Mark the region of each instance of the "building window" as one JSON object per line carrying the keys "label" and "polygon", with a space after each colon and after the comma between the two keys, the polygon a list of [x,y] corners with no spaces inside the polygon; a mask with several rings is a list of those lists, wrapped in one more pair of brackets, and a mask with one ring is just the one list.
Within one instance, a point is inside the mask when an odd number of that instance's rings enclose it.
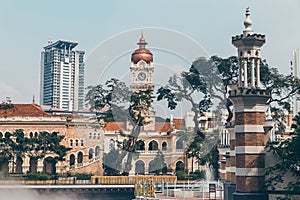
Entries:
{"label": "building window", "polygon": [[85,140],[81,139],[81,146],[84,146],[84,141]]}
{"label": "building window", "polygon": [[100,137],[100,133],[98,133],[98,136],[97,138],[99,141]]}
{"label": "building window", "polygon": [[100,147],[98,146],[96,146],[95,151],[95,157],[98,157],[100,154]]}
{"label": "building window", "polygon": [[91,149],[89,149],[89,152],[88,159],[92,159],[93,157],[94,151],[91,147]]}
{"label": "building window", "polygon": [[70,140],[70,145],[72,148],[73,144],[73,140]]}
{"label": "building window", "polygon": [[78,140],[75,140],[75,144],[77,148],[78,145]]}
{"label": "building window", "polygon": [[167,151],[167,144],[168,143],[164,142],[162,144],[162,151]]}
{"label": "building window", "polygon": [[96,133],[94,133],[94,135],[93,139],[96,139]]}
{"label": "building window", "polygon": [[92,133],[89,133],[89,139],[92,139]]}

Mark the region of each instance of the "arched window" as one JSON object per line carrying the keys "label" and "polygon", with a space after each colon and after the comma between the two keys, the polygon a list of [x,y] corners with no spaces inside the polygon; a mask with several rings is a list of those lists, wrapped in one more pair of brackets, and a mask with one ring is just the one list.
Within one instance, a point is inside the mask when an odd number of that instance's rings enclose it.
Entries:
{"label": "arched window", "polygon": [[0,138],[3,138],[3,134],[4,133],[0,132]]}
{"label": "arched window", "polygon": [[74,166],[75,164],[75,156],[76,155],[72,154],[70,156],[70,166]]}
{"label": "arched window", "polygon": [[33,138],[33,133],[31,131],[29,134],[30,139],[31,138]]}
{"label": "arched window", "polygon": [[49,175],[53,175],[56,174],[56,161],[57,163],[56,159],[55,159],[52,157],[48,157],[44,159],[43,166],[44,164],[43,168],[43,172],[49,174]]}
{"label": "arched window", "polygon": [[135,167],[135,173],[139,175],[144,175],[145,173],[145,165],[143,161],[141,160],[140,160],[136,162]]}
{"label": "arched window", "polygon": [[96,133],[94,133],[93,139],[96,139]]}
{"label": "arched window", "polygon": [[81,139],[81,146],[84,146],[84,141],[85,140]]}
{"label": "arched window", "polygon": [[136,150],[145,150],[145,145],[144,141],[140,140],[138,140],[136,144],[137,145]]}
{"label": "arched window", "polygon": [[98,146],[96,146],[95,151],[95,157],[101,156],[100,155],[100,147]]}
{"label": "arched window", "polygon": [[184,149],[183,146],[183,141],[179,139],[179,140],[176,141],[176,149]]}
{"label": "arched window", "polygon": [[5,132],[4,136],[5,138],[9,138],[12,134],[9,132]]}
{"label": "arched window", "polygon": [[91,159],[93,158],[94,151],[91,147],[91,149],[89,149],[89,153],[88,158]]}
{"label": "arched window", "polygon": [[78,152],[77,159],[77,163],[80,164],[83,162],[83,153],[82,152]]}
{"label": "arched window", "polygon": [[153,160],[149,162],[149,168],[148,169],[149,173],[153,173],[157,170],[156,169],[155,161]]}
{"label": "arched window", "polygon": [[164,175],[167,174],[168,170],[167,168],[167,164],[165,162],[163,165],[162,172]]}
{"label": "arched window", "polygon": [[176,164],[176,171],[184,171],[184,163],[181,161],[177,161]]}
{"label": "arched window", "polygon": [[158,149],[158,143],[156,141],[152,140],[149,144],[149,151],[159,150]]}
{"label": "arched window", "polygon": [[98,135],[97,139],[100,140],[100,133],[98,133]]}
{"label": "arched window", "polygon": [[38,136],[38,132],[35,132],[34,135],[35,138],[39,137]]}
{"label": "arched window", "polygon": [[76,139],[75,142],[76,148],[78,145],[78,139]]}
{"label": "arched window", "polygon": [[92,133],[89,133],[89,139],[92,139]]}
{"label": "arched window", "polygon": [[70,143],[71,148],[73,145],[73,140],[71,138]]}
{"label": "arched window", "polygon": [[167,144],[168,143],[164,142],[162,144],[162,151],[167,151]]}

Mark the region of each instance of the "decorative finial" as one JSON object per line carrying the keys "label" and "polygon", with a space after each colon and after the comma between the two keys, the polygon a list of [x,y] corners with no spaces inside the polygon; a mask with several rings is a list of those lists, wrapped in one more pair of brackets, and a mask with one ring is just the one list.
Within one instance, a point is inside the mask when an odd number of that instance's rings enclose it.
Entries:
{"label": "decorative finial", "polygon": [[248,34],[252,34],[253,32],[251,28],[252,22],[251,18],[250,17],[250,10],[248,6],[246,9],[246,15],[245,13],[246,17],[244,23],[245,28],[244,31],[244,36],[247,36]]}
{"label": "decorative finial", "polygon": [[33,95],[32,104],[35,104],[35,95]]}
{"label": "decorative finial", "polygon": [[141,37],[138,43],[136,44],[138,44],[140,49],[145,48],[145,47],[147,44],[147,43],[144,38],[143,33],[143,29],[141,32]]}

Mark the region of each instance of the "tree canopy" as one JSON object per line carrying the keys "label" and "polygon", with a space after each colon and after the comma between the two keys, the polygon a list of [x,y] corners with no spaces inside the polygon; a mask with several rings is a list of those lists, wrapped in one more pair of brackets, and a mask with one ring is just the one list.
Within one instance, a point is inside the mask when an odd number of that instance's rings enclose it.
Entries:
{"label": "tree canopy", "polygon": [[136,150],[137,146],[137,142],[142,126],[146,125],[150,122],[148,118],[151,106],[153,99],[153,91],[150,89],[133,91],[131,92],[124,82],[119,81],[118,79],[112,78],[105,83],[105,85],[89,86],[88,89],[89,90],[86,97],[87,103],[91,109],[102,111],[104,113],[98,117],[106,122],[117,121],[128,121],[131,125],[130,135],[120,130],[119,133],[124,139],[121,141],[117,141],[119,147],[121,151],[121,158],[126,160],[124,168],[123,167],[124,174],[128,174],[131,169],[131,163],[134,155],[133,154],[137,155]]}
{"label": "tree canopy", "polygon": [[[56,155],[55,158],[58,161],[63,161],[66,154],[70,149],[61,144],[62,139],[63,140],[64,136],[60,135],[56,132],[50,133],[45,131],[41,132],[35,137],[26,137],[22,129],[17,129],[12,133],[6,132],[3,138],[0,138],[0,160],[14,160],[21,159],[23,160],[26,155],[36,161],[40,159],[45,157],[47,153],[53,153]],[[13,163],[13,167],[12,172],[14,172],[14,161]]]}
{"label": "tree canopy", "polygon": [[[188,71],[181,72],[180,75],[175,75],[171,76],[167,84],[164,86],[158,89],[158,100],[166,100],[170,109],[175,109],[178,104],[182,101],[185,100],[191,104],[191,111],[194,112],[194,133],[204,135],[203,137],[194,137],[194,138],[187,149],[190,157],[200,154],[198,153],[194,153],[203,151],[203,144],[205,135],[199,128],[198,116],[212,109],[215,109],[215,116],[218,117],[220,110],[226,108],[228,112],[227,122],[231,121],[233,117],[231,106],[233,105],[228,96],[228,91],[230,87],[237,84],[238,74],[238,60],[236,56],[232,56],[224,59],[217,56],[213,56],[208,59],[204,58],[198,58],[193,62]],[[271,96],[267,103],[271,106],[272,111],[279,127],[284,131],[284,110],[290,111],[291,107],[290,102],[290,98],[294,95],[299,92],[299,80],[291,75],[286,75],[279,73],[275,67],[270,67],[264,59],[260,64],[260,70],[261,88],[268,90],[270,92]],[[213,166],[217,167],[214,154],[217,153],[217,140],[207,157],[201,158],[205,160],[210,159],[209,162],[214,162]],[[201,96],[201,99],[194,98]]]}

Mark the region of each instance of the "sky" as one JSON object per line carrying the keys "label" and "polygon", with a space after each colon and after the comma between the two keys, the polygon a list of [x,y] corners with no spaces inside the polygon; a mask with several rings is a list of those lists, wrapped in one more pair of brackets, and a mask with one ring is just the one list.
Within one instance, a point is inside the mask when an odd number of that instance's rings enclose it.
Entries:
{"label": "sky", "polygon": [[300,47],[300,1],[296,0],[279,1],[269,0],[252,1],[248,0],[228,0],[224,1],[216,0],[147,0],[111,0],[107,1],[89,0],[85,1],[69,0],[54,0],[48,1],[28,0],[24,1],[20,0],[5,1],[1,0],[0,13],[0,48],[1,64],[0,86],[1,102],[9,95],[14,103],[31,103],[34,94],[37,103],[39,102],[40,90],[40,54],[50,37],[54,42],[60,39],[75,41],[79,43],[76,49],[86,51],[86,86],[100,83],[113,77],[117,77],[126,82],[129,81],[130,54],[137,48],[137,43],[142,30],[148,44],[148,48],[154,53],[155,72],[154,77],[155,85],[163,85],[170,75],[188,69],[192,61],[198,57],[216,55],[223,57],[236,55],[236,50],[231,43],[231,37],[242,33],[246,7],[250,7],[251,17],[253,22],[252,29],[257,33],[266,34],[266,43],[262,49],[262,58],[267,60],[270,65],[278,68],[281,73],[290,73],[291,51]]}

